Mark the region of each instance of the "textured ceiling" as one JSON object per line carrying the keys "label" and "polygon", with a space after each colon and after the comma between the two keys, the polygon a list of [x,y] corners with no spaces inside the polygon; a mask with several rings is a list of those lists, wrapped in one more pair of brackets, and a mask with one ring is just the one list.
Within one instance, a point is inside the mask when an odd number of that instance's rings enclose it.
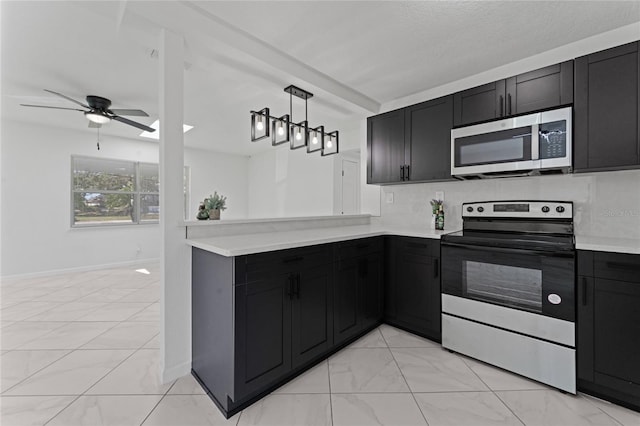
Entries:
{"label": "textured ceiling", "polygon": [[[640,21],[640,2],[514,1],[320,2],[165,2],[119,1],[99,2],[1,2],[2,78],[2,117],[77,129],[94,134],[80,112],[26,109],[18,103],[38,103],[59,106],[73,106],[41,90],[51,89],[81,100],[88,93],[111,98],[114,108],[142,108],[152,116],[138,120],[148,125],[158,117],[158,59],[151,54],[158,46],[160,28],[166,27],[184,36],[186,49],[185,94],[185,122],[196,127],[185,136],[186,145],[248,155],[269,148],[269,143],[249,143],[248,110],[269,106],[275,116],[288,112],[289,98],[281,89],[290,84],[299,85],[317,95],[308,102],[311,125],[325,124],[327,128],[344,130],[354,120],[374,114],[377,105],[491,69],[602,32]],[[139,130],[117,123],[108,123],[102,134],[138,139]],[[294,118],[301,119],[304,104],[294,101]]]}

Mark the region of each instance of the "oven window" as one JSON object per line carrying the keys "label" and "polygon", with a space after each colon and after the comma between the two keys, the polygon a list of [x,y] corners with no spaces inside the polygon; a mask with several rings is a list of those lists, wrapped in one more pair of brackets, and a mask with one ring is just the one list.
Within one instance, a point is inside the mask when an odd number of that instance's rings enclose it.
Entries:
{"label": "oven window", "polygon": [[498,303],[509,306],[517,306],[538,312],[542,311],[542,270],[496,264],[471,261],[466,260],[463,266],[463,281],[466,285],[466,294],[473,298]]}

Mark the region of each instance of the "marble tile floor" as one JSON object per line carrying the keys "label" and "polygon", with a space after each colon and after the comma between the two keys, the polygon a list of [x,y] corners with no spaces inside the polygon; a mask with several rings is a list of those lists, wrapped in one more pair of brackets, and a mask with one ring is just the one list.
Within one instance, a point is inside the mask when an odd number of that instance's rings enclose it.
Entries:
{"label": "marble tile floor", "polygon": [[572,396],[474,360],[444,350],[437,344],[389,326],[383,325],[231,418],[226,420],[190,375],[167,384],[159,383],[159,286],[158,265],[148,265],[149,274],[141,274],[128,267],[27,279],[3,280],[0,287],[0,372],[0,424],[4,426],[38,425],[61,426],[88,425],[143,425],[147,426],[252,425],[328,425],[341,426],[364,425],[559,425],[640,425],[639,413],[584,395]]}

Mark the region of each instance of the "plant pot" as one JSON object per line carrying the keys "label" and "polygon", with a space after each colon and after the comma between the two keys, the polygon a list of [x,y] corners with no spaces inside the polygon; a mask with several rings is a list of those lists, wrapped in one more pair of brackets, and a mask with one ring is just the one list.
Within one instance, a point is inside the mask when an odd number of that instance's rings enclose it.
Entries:
{"label": "plant pot", "polygon": [[212,220],[219,220],[221,211],[220,209],[211,209],[213,210],[209,210],[209,219]]}

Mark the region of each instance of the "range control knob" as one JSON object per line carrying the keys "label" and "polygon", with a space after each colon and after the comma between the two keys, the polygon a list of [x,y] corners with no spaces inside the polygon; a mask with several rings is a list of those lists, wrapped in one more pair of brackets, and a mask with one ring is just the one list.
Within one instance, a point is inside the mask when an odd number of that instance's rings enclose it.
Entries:
{"label": "range control knob", "polygon": [[468,206],[466,210],[468,211],[466,212],[473,212],[474,209],[472,208],[474,207]]}
{"label": "range control knob", "polygon": [[562,206],[557,206],[556,208],[556,212],[561,213],[563,213],[565,210],[566,209]]}
{"label": "range control knob", "polygon": [[547,213],[551,210],[550,209],[548,206],[543,206],[542,208],[542,212]]}
{"label": "range control knob", "polygon": [[481,206],[477,208],[477,211],[481,213],[484,211],[484,208]]}

